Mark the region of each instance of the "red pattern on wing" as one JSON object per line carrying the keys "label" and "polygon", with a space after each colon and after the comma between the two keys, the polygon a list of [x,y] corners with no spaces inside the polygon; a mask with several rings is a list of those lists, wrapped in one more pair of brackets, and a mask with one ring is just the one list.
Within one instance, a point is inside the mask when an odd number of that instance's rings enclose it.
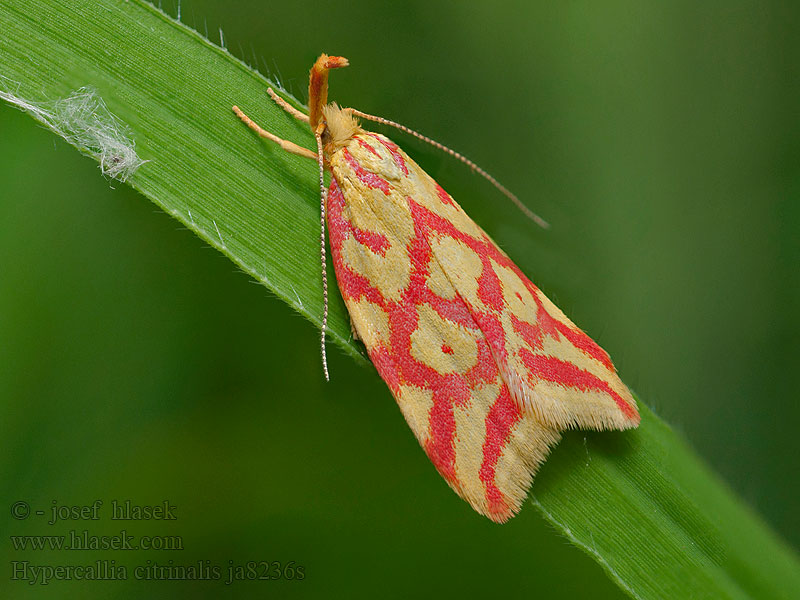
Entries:
{"label": "red pattern on wing", "polygon": [[[500,379],[496,361],[485,337],[480,334],[480,328],[465,305],[458,297],[451,299],[439,297],[431,291],[427,284],[432,256],[424,219],[415,223],[416,235],[409,246],[412,267],[409,284],[399,301],[388,301],[369,280],[355,272],[342,258],[341,249],[346,237],[358,235],[358,230],[343,215],[346,200],[334,179],[329,189],[327,206],[332,257],[340,290],[346,301],[356,301],[365,298],[386,310],[390,327],[389,345],[368,348],[369,355],[382,377],[396,396],[401,385],[413,385],[433,392],[432,405],[429,415],[429,436],[424,445],[424,449],[437,469],[455,489],[462,486],[455,469],[455,440],[456,430],[454,407],[470,404],[471,389],[478,385],[497,384],[500,390],[495,403],[486,418],[487,439],[483,443],[483,462],[479,476],[486,485],[486,493],[492,514],[509,515],[509,508],[493,481],[497,461],[512,427],[520,417],[520,411],[511,403],[509,391]],[[467,373],[440,373],[412,356],[411,338],[418,325],[417,307],[424,304],[431,306],[444,318],[473,330],[479,338],[477,362]],[[409,199],[412,215],[418,211],[418,205]]]}
{"label": "red pattern on wing", "polygon": [[[412,213],[416,222],[420,224],[428,238],[434,235],[446,236],[459,241],[472,250],[481,259],[482,269],[478,278],[478,296],[486,309],[465,303],[497,354],[502,369],[507,358],[506,332],[499,324],[498,313],[506,310],[501,284],[493,266],[493,262],[513,271],[530,291],[537,307],[536,323],[524,323],[511,314],[512,320],[534,348],[541,348],[544,335],[557,339],[562,336],[578,350],[601,362],[611,373],[615,372],[608,354],[587,335],[576,327],[569,326],[549,313],[540,299],[541,292],[499,248],[485,234],[479,239],[459,230],[452,222],[412,201]],[[567,362],[550,357],[535,356],[523,348],[519,354],[528,370],[528,376],[533,380],[541,379],[580,391],[596,390],[608,393],[626,417],[638,423],[638,411],[600,377]]]}
{"label": "red pattern on wing", "polygon": [[[390,141],[376,134],[362,134],[340,151],[342,160],[331,157],[333,175],[327,201],[330,244],[338,285],[375,367],[392,391],[430,459],[452,487],[482,512],[496,520],[505,520],[518,509],[534,471],[558,436],[557,430],[579,423],[589,415],[589,426],[622,428],[607,417],[593,421],[596,402],[605,395],[627,420],[622,427],[638,423],[636,407],[616,391],[621,385],[607,354],[554,307],[490,238],[468,219],[452,198]],[[462,267],[437,255],[434,246],[442,241],[474,258],[466,275],[457,271]],[[454,327],[474,348],[474,362],[459,371],[465,359],[454,350],[458,340],[448,338]],[[527,394],[541,385],[556,385],[550,406],[529,405]],[[409,414],[403,402],[411,389],[415,411],[424,409],[424,415]],[[514,299],[524,312],[518,317],[508,302],[515,285]],[[384,316],[386,332],[374,322],[376,309]],[[398,248],[402,224],[408,221],[402,244]],[[464,464],[463,450],[477,454]],[[375,256],[387,258],[384,267],[375,264]],[[586,356],[575,364],[564,356]],[[597,393],[597,398],[583,400],[581,394]],[[386,265],[393,265],[404,273],[395,275]],[[565,405],[561,393],[575,394]],[[390,252],[396,261],[399,252],[403,263],[390,263]],[[374,307],[361,314],[363,301]],[[341,190],[354,194],[352,204]],[[459,277],[471,278],[471,283],[457,282]],[[464,284],[475,293],[461,293]]]}

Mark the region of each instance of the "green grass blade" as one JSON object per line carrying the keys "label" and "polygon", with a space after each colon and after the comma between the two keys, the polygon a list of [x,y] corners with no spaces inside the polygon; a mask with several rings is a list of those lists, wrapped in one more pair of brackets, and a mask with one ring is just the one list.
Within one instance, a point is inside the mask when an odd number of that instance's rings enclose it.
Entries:
{"label": "green grass blade", "polygon": [[[264,127],[310,148],[315,144],[307,126],[301,126],[270,101],[265,91],[270,82],[228,53],[145,2],[28,2],[16,0],[3,7],[4,37],[0,67],[0,75],[21,85],[15,93],[36,103],[62,98],[87,85],[96,90],[111,112],[131,130],[139,156],[149,161],[129,183],[224,254],[317,325],[322,314],[319,257],[312,249],[319,244],[319,200],[314,165],[254,136],[237,119],[230,108],[237,103]],[[363,355],[350,340],[349,322],[341,298],[334,294],[330,303],[329,334],[342,348],[363,360]]]}
{"label": "green grass blade", "polygon": [[653,598],[707,597],[712,598],[793,598],[800,582],[796,556],[699,461],[680,437],[640,402],[643,423],[633,432],[616,433],[574,432],[567,435],[534,484],[534,500],[547,518],[598,561],[618,584],[636,597]]}
{"label": "green grass blade", "polygon": [[[3,36],[0,40],[0,75],[18,84],[17,95],[39,102],[61,98],[86,85],[92,86],[117,118],[129,128],[140,157],[148,160],[128,182],[317,325],[321,319],[321,294],[317,248],[319,222],[316,171],[312,164],[259,140],[233,116],[230,105],[237,104],[266,128],[309,148],[314,147],[310,132],[266,99],[267,80],[228,53],[141,0],[84,2],[11,0],[0,5]],[[643,421],[638,431],[606,434],[576,432],[567,435],[537,477],[533,490],[534,503],[564,535],[591,554],[620,586],[635,597],[790,598],[800,587],[800,566],[795,555],[715,478],[667,425],[642,406]],[[356,359],[364,362],[363,352],[350,339],[348,319],[339,295],[331,294],[330,337]]]}

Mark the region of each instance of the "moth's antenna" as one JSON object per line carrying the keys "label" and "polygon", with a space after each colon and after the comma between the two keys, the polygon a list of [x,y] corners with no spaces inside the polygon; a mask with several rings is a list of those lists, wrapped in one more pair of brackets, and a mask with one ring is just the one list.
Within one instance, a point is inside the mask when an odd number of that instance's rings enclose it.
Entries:
{"label": "moth's antenna", "polygon": [[550,227],[549,223],[532,211],[520,201],[518,197],[510,191],[487,172],[472,161],[461,154],[428,137],[421,134],[403,125],[384,118],[368,114],[353,108],[344,109],[356,116],[367,120],[394,127],[427,143],[446,153],[465,164],[487,180],[504,195],[510,199],[526,216],[546,230]]}
{"label": "moth's antenna", "polygon": [[[328,315],[328,298],[325,235],[327,193],[324,184],[324,151],[322,139],[322,135],[326,127],[324,119],[324,108],[327,104],[329,70],[348,66],[347,58],[336,56],[329,56],[323,53],[314,64],[309,74],[309,114],[307,120],[315,136],[317,147],[317,160],[319,168],[320,202],[320,245],[321,267],[323,290],[323,313],[321,329],[321,354],[325,379],[329,381],[325,341]],[[299,111],[289,110],[290,114],[301,120],[306,121]]]}
{"label": "moth's antenna", "polygon": [[323,292],[323,311],[321,329],[321,339],[320,344],[323,369],[326,381],[330,381],[327,363],[326,348],[326,333],[328,313],[328,295],[327,276],[326,253],[325,235],[326,213],[326,199],[327,195],[324,183],[324,168],[323,145],[321,135],[321,128],[315,131],[315,135],[317,146],[317,160],[319,168],[320,202],[320,247],[321,269]]}

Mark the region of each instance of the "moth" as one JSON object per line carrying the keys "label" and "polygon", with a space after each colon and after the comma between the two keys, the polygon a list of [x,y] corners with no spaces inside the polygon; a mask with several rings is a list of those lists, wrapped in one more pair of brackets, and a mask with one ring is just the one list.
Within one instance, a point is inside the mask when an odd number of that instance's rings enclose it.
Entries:
{"label": "moth", "polygon": [[[391,121],[328,102],[328,70],[349,65],[346,58],[321,54],[310,71],[308,115],[296,110],[269,88],[270,97],[293,116],[309,124],[317,142],[315,152],[266,132],[234,105],[234,113],[253,130],[291,152],[318,162],[321,202],[321,250],[324,304],[322,331],[323,367],[327,378],[324,344],[327,315],[327,278],[325,268],[325,228],[327,224],[337,284],[349,312],[354,334],[362,341],[374,366],[386,383],[416,438],[446,482],[478,512],[497,522],[504,522],[519,511],[537,470],[566,429],[622,430],[638,426],[640,419],[634,398],[617,374],[608,354],[568,319],[430,176],[388,137],[362,129],[359,118],[392,125],[425,140],[431,140]],[[460,155],[432,142],[480,172],[510,198],[517,199],[486,173]],[[332,174],[327,191],[323,178],[325,169]]]}

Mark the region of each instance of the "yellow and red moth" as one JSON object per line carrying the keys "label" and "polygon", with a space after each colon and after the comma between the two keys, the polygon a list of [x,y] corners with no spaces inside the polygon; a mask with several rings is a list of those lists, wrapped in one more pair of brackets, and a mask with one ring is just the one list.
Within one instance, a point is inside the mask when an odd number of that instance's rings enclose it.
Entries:
{"label": "yellow and red moth", "polygon": [[[573,324],[521,271],[453,199],[400,148],[384,136],[361,129],[356,116],[393,125],[389,121],[327,103],[328,70],[348,65],[346,58],[321,55],[310,71],[309,116],[295,110],[269,89],[270,95],[294,116],[309,123],[318,143],[315,153],[263,130],[235,106],[234,111],[249,127],[291,152],[318,160],[321,187],[323,284],[326,291],[324,242],[326,221],[337,282],[349,312],[354,333],[362,340],[375,367],[385,381],[417,439],[448,484],[478,512],[497,522],[505,522],[519,510],[538,468],[565,428],[626,429],[638,426],[640,418],[633,397],[618,376],[608,354]],[[332,173],[327,193],[322,182],[323,168]],[[323,314],[323,361],[325,318]]]}

